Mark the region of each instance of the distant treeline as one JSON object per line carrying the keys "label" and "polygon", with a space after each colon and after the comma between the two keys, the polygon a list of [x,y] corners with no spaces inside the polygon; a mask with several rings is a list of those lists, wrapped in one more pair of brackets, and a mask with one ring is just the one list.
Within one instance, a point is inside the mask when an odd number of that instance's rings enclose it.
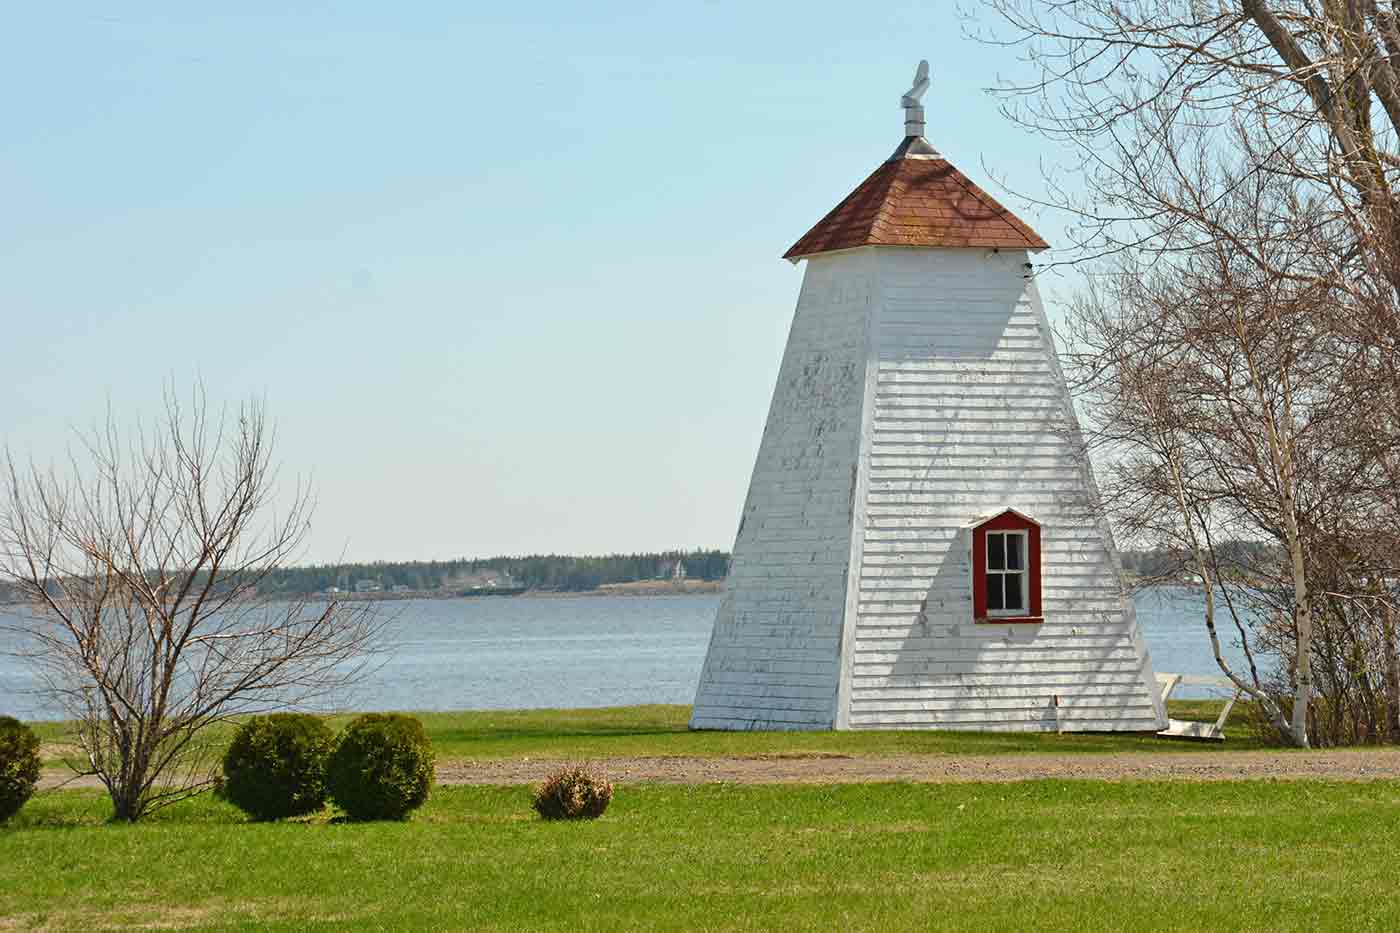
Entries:
{"label": "distant treeline", "polygon": [[[593,590],[603,585],[674,578],[676,562],[680,562],[685,579],[715,581],[726,577],[730,554],[721,550],[670,551],[598,556],[538,555],[431,561],[355,563],[284,568],[273,573],[259,586],[264,595],[309,595],[337,588],[348,593],[364,582],[388,592],[398,588],[416,592],[452,593],[495,589],[570,592]],[[1132,549],[1121,552],[1124,570],[1141,577],[1175,577],[1186,564],[1185,555],[1177,549]],[[1237,541],[1215,549],[1239,572],[1282,556],[1274,545]],[[18,601],[20,591],[0,581],[0,602]]]}
{"label": "distant treeline", "polygon": [[569,592],[591,590],[603,585],[675,577],[675,564],[680,561],[686,579],[721,580],[727,573],[729,554],[718,550],[693,550],[593,556],[537,555],[430,561],[358,563],[286,568],[275,573],[261,586],[262,592],[288,595],[321,592],[334,587],[352,591],[360,582],[372,582],[387,590],[400,587],[413,591],[447,591],[480,589],[493,578],[497,587]]}
{"label": "distant treeline", "polygon": [[[290,568],[281,571],[269,582],[268,591],[288,594],[321,592],[333,587],[351,591],[359,581],[372,581],[389,591],[398,585],[413,591],[464,590],[480,587],[484,577],[498,574],[498,585],[534,590],[570,592],[592,590],[604,585],[674,577],[675,562],[681,562],[686,579],[722,580],[727,573],[730,555],[721,549],[590,556],[546,555],[512,556],[425,562],[382,562]],[[1145,577],[1177,575],[1185,564],[1185,555],[1179,551],[1161,548],[1121,552],[1124,570]],[[1252,542],[1227,542],[1216,551],[1242,568],[1276,557],[1273,546]]]}
{"label": "distant treeline", "polygon": [[[1143,550],[1126,550],[1120,553],[1124,570],[1142,577],[1173,577],[1179,575],[1189,563],[1189,555],[1179,549],[1156,548]],[[1251,568],[1262,566],[1281,559],[1283,551],[1274,544],[1236,540],[1219,543],[1213,548],[1225,571],[1246,572]]]}

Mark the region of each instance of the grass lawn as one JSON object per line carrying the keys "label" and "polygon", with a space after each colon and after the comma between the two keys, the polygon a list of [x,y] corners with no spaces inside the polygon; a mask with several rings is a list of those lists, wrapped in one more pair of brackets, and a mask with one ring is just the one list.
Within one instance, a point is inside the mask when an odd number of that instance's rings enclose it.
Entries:
{"label": "grass lawn", "polygon": [[[1221,743],[1169,741],[1150,735],[1120,734],[988,733],[941,731],[746,732],[690,732],[687,728],[690,706],[645,706],[593,709],[419,713],[441,759],[494,759],[518,757],[579,758],[654,756],[744,756],[814,754],[870,755],[1048,753],[1159,752],[1207,753],[1223,749],[1238,750],[1263,747],[1249,723],[1246,705],[1238,703],[1227,726],[1228,741]],[[1222,705],[1216,701],[1172,701],[1169,712],[1174,718],[1215,720]]]}
{"label": "grass lawn", "polygon": [[[510,711],[415,712],[423,720],[439,760],[530,758],[595,759],[608,757],[838,755],[870,756],[932,754],[992,755],[1014,753],[1174,752],[1204,754],[1264,747],[1251,725],[1246,703],[1237,704],[1227,725],[1228,739],[1225,743],[1163,740],[1152,735],[1126,734],[985,733],[945,731],[744,732],[692,732],[686,729],[691,707],[680,705]],[[30,723],[45,745],[43,753],[51,775],[67,774],[62,764],[65,724],[56,722]],[[1215,721],[1221,705],[1218,701],[1171,701],[1170,714],[1176,718]],[[218,750],[226,746],[232,731],[223,727],[206,733],[208,743]],[[351,716],[335,716],[328,721],[338,730]]]}
{"label": "grass lawn", "polygon": [[400,824],[245,824],[234,810],[209,798],[191,801],[137,826],[105,825],[106,801],[93,791],[42,793],[0,834],[0,928],[107,928],[132,925],[296,930],[347,926],[392,929],[726,930],[779,929],[1137,930],[1142,929],[1360,930],[1400,928],[1394,840],[1400,825],[1400,782],[1095,783],[1038,781],[1012,785],[632,786],[621,788],[609,813],[593,824],[546,824],[532,817],[524,788],[441,787],[411,822]]}

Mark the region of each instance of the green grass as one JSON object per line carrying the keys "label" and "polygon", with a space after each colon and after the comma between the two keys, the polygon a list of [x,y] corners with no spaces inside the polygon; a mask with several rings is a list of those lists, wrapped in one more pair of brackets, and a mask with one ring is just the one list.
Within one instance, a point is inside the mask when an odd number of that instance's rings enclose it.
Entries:
{"label": "green grass", "polygon": [[96,793],[67,791],[38,796],[0,835],[0,926],[97,929],[136,925],[295,930],[325,928],[532,930],[967,929],[1132,930],[1146,929],[1351,930],[1400,928],[1400,898],[1395,889],[1394,837],[1400,825],[1400,782],[1116,783],[1038,781],[1011,785],[639,786],[621,788],[609,813],[593,824],[546,824],[532,817],[524,788],[442,788],[408,824],[245,824],[231,808],[204,797],[136,826],[105,825],[106,804]]}
{"label": "green grass", "polygon": [[[1249,725],[1245,706],[1238,703],[1227,726],[1228,740],[1223,743],[1167,741],[1153,735],[1121,734],[987,733],[942,731],[752,732],[689,732],[689,706],[645,706],[593,709],[419,713],[439,755],[443,759],[496,759],[516,757],[577,758],[660,756],[747,756],[824,754],[879,756],[929,754],[989,755],[1010,753],[1211,752],[1257,748],[1263,745]],[[1214,721],[1221,705],[1215,701],[1172,701],[1171,716]]]}
{"label": "green grass", "polygon": [[[935,754],[990,755],[1014,753],[1088,753],[1153,752],[1208,753],[1263,747],[1249,722],[1247,707],[1237,703],[1227,726],[1228,740],[1223,743],[1164,740],[1149,734],[984,733],[945,731],[747,732],[694,732],[687,730],[690,706],[674,705],[510,711],[415,712],[422,719],[440,760],[530,758],[594,759],[612,757],[856,755],[871,756]],[[45,744],[43,755],[51,776],[63,775],[64,724],[52,722],[31,723]],[[1171,701],[1170,712],[1176,718],[1214,721],[1220,708],[1219,701]],[[208,731],[202,739],[211,749],[220,750],[228,744],[231,726]],[[331,717],[331,727],[338,730],[351,716]]]}

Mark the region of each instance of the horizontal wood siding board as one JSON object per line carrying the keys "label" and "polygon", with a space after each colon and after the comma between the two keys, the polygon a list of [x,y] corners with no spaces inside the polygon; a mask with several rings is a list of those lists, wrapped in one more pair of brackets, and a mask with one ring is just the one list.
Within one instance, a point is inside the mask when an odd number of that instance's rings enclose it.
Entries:
{"label": "horizontal wood siding board", "polygon": [[753,675],[750,679],[760,682],[788,682],[787,675],[820,675],[830,678],[834,677],[838,666],[836,662],[826,659],[810,662],[786,660],[754,659],[745,657],[741,652],[729,652],[716,660],[713,669],[717,672],[741,673]]}
{"label": "horizontal wood siding board", "polygon": [[852,703],[917,702],[935,702],[944,700],[970,698],[1044,698],[1051,695],[1063,698],[1118,697],[1136,694],[1136,679],[1123,678],[1116,682],[1087,682],[1067,679],[1064,683],[1048,683],[1038,680],[1023,683],[1012,681],[1000,681],[979,686],[946,684],[911,687],[890,686],[870,687],[853,684]]}
{"label": "horizontal wood siding board", "polygon": [[776,679],[769,679],[759,676],[750,671],[733,671],[715,670],[706,681],[706,687],[711,684],[725,684],[725,692],[738,692],[739,687],[748,686],[758,689],[781,689],[804,690],[830,687],[830,678],[828,674],[811,674],[787,673]]}
{"label": "horizontal wood siding board", "polygon": [[887,709],[851,711],[850,720],[854,728],[868,728],[873,723],[890,723],[906,728],[978,728],[983,722],[989,726],[1002,722],[1020,720],[1045,722],[1045,731],[1105,730],[1096,723],[1111,721],[1121,725],[1107,727],[1137,731],[1150,731],[1154,722],[1154,709],[1151,705],[1131,706],[1120,703],[1113,706],[1074,711],[1046,702],[1034,706],[976,709],[966,707],[958,709]]}
{"label": "horizontal wood siding board", "polygon": [[826,728],[830,728],[831,720],[825,711],[817,711],[781,708],[768,703],[762,703],[749,706],[731,702],[727,705],[716,703],[706,703],[702,717],[717,721],[758,722],[777,724],[790,723],[824,724]]}
{"label": "horizontal wood siding board", "polygon": [[744,709],[761,711],[765,718],[777,718],[779,713],[792,716],[801,721],[808,721],[826,719],[829,723],[830,697],[797,697],[775,693],[722,693],[716,692],[701,693],[699,697],[709,715],[719,715],[727,710]]}
{"label": "horizontal wood siding board", "polygon": [[936,663],[966,663],[970,657],[975,657],[977,663],[1004,665],[1021,662],[1040,663],[1135,661],[1138,654],[1132,644],[1111,648],[1092,647],[1076,648],[1030,644],[1022,646],[1002,646],[992,643],[979,646],[969,641],[959,642],[950,640],[946,644],[930,647],[908,646],[900,650],[864,649],[860,645],[856,645],[855,660],[857,665],[893,664],[906,662],[911,655],[917,653],[921,659]]}
{"label": "horizontal wood siding board", "polygon": [[855,665],[853,677],[907,674],[993,674],[1008,678],[1045,673],[1066,673],[1091,674],[1099,672],[1126,672],[1139,671],[1142,665],[1136,660],[1109,660],[1105,661],[1063,660],[1051,657],[1029,661],[1002,661],[969,656],[951,660],[935,660],[921,657],[916,653],[911,653],[903,660],[890,663],[865,662]]}
{"label": "horizontal wood siding board", "polygon": [[1161,728],[1152,717],[1091,719],[1061,722],[1050,716],[1038,716],[1012,720],[972,719],[961,721],[952,721],[919,716],[904,718],[882,715],[873,717],[851,716],[852,729],[887,730],[930,730],[1008,732],[1130,732],[1155,733]]}
{"label": "horizontal wood siding board", "polygon": [[963,716],[970,718],[977,714],[994,713],[1001,714],[1012,711],[1033,711],[1041,715],[1048,705],[1055,704],[1058,719],[1063,720],[1087,710],[1095,717],[1102,717],[1106,710],[1120,711],[1135,719],[1151,716],[1152,703],[1133,702],[1134,693],[1127,692],[1092,697],[1046,694],[987,698],[974,696],[902,700],[852,697],[852,716],[881,714],[926,713],[942,716]]}
{"label": "horizontal wood siding board", "polygon": [[[938,525],[926,520],[901,526],[892,522],[879,526],[867,527],[865,534],[868,548],[873,545],[877,548],[883,544],[889,548],[889,553],[900,553],[901,545],[917,543],[921,545],[940,544],[945,548],[962,532],[949,525]],[[1081,529],[1056,527],[1054,538],[1047,538],[1045,547],[1047,554],[1085,544],[1091,544],[1097,538],[1090,528]],[[927,547],[921,551],[927,556]]]}
{"label": "horizontal wood siding board", "polygon": [[1052,637],[1065,635],[1095,637],[1122,634],[1122,624],[1114,618],[1122,614],[1115,610],[1111,612],[1096,613],[1090,617],[1073,619],[1062,616],[1056,621],[1048,621],[1031,628],[1018,624],[1000,625],[968,618],[948,619],[943,622],[928,624],[929,633],[941,632],[945,637],[956,638],[1004,640],[1008,643],[1022,644],[1043,637]]}
{"label": "horizontal wood siding board", "polygon": [[692,717],[692,728],[735,730],[742,731],[811,730],[830,729],[830,722],[824,718],[778,710],[770,712],[764,708],[740,706],[710,706],[701,717]]}
{"label": "horizontal wood siding board", "polygon": [[852,691],[893,691],[923,693],[946,688],[971,690],[1008,688],[1021,689],[1044,686],[1071,687],[1116,686],[1135,685],[1139,682],[1138,670],[1121,671],[1075,671],[1060,673],[1049,671],[1035,671],[1010,679],[1003,672],[995,671],[976,674],[922,673],[910,673],[891,675],[874,675],[856,672],[852,680]]}
{"label": "horizontal wood siding board", "polygon": [[1004,656],[1003,652],[1022,647],[1040,652],[1061,650],[1096,651],[1109,650],[1135,652],[1131,639],[1117,632],[1102,634],[1081,635],[1073,634],[1056,637],[1042,636],[1037,632],[1027,631],[1025,637],[1012,640],[999,635],[981,639],[944,634],[874,637],[858,632],[855,647],[856,653],[867,658],[886,653],[898,653],[898,649],[932,652],[936,651],[953,652],[982,651]]}
{"label": "horizontal wood siding board", "polygon": [[725,684],[723,688],[714,687],[712,695],[733,698],[746,697],[768,697],[807,700],[826,697],[825,689],[826,684],[818,684],[806,687],[789,683],[767,684],[747,681]]}

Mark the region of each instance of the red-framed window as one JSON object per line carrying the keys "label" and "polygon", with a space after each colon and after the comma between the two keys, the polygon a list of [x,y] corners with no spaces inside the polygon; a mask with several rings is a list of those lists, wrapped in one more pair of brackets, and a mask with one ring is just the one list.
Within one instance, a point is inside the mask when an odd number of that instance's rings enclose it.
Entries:
{"label": "red-framed window", "polygon": [[973,599],[975,621],[993,623],[1042,622],[1043,618],[1041,604],[1041,531],[1038,522],[1012,510],[1007,510],[973,527],[972,540]]}

